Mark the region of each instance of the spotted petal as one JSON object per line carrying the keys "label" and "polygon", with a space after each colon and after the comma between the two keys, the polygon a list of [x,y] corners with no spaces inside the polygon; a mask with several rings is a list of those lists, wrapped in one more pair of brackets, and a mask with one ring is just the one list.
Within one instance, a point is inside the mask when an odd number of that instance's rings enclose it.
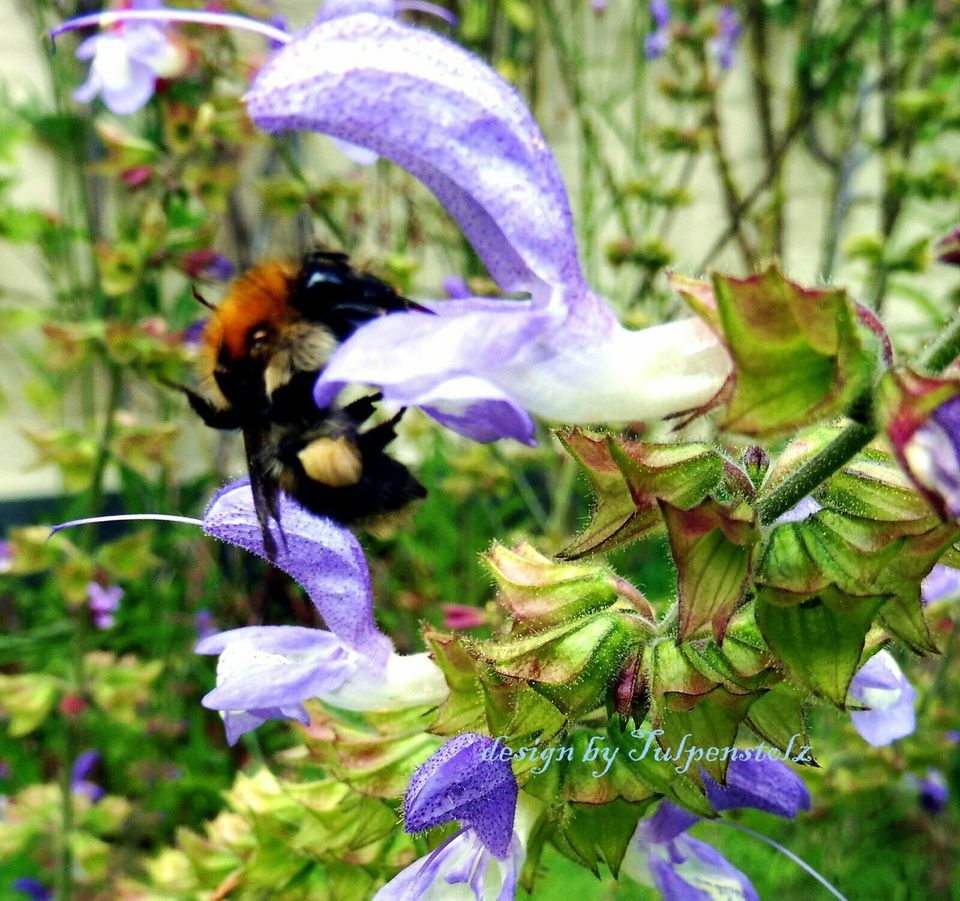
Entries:
{"label": "spotted petal", "polygon": [[436,34],[406,26],[370,12],[321,21],[302,32],[274,56],[261,71],[247,96],[247,109],[256,125],[270,132],[299,129],[318,131],[369,148],[403,166],[427,185],[459,223],[500,287],[507,292],[529,291],[546,300],[537,286],[582,283],[567,198],[557,166],[535,121],[516,92],[478,58]]}
{"label": "spotted petal", "polygon": [[[282,534],[273,522],[269,525],[278,549],[273,563],[304,587],[329,628],[343,644],[377,662],[384,663],[393,650],[391,640],[378,630],[374,622],[369,572],[362,550],[351,532],[328,519],[311,515],[286,495],[280,495],[279,519],[282,524]],[[261,529],[254,508],[252,494],[248,480],[240,480],[229,485],[216,494],[204,516],[204,529],[209,534],[266,558]]]}

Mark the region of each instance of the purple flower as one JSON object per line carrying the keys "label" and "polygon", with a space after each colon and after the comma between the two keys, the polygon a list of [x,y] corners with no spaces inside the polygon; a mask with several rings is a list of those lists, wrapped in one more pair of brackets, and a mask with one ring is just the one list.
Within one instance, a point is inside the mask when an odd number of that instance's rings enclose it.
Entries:
{"label": "purple flower", "polygon": [[916,725],[914,706],[916,691],[906,679],[890,652],[881,650],[868,660],[855,675],[849,687],[849,696],[869,709],[851,711],[850,716],[855,729],[867,742],[875,747],[887,745],[912,733]]}
{"label": "purple flower", "polygon": [[13,566],[13,545],[10,541],[4,540],[0,542],[0,574],[9,572]]}
{"label": "purple flower", "polygon": [[721,68],[725,70],[730,70],[734,66],[738,40],[742,32],[742,28],[733,6],[723,6],[720,11],[717,26],[717,36],[711,40],[710,46]]}
{"label": "purple flower", "polygon": [[[711,846],[684,834],[700,817],[664,800],[653,815],[639,823],[622,862],[622,871],[639,883],[655,886],[667,901],[688,901],[718,897],[759,901],[759,897],[748,878]],[[757,761],[730,761],[726,787],[720,786],[708,776],[704,776],[708,798],[717,810],[750,807],[794,819],[801,809],[810,809],[810,797],[802,781],[782,762],[765,759]]]}
{"label": "purple flower", "polygon": [[907,776],[908,782],[917,790],[919,803],[926,812],[932,815],[938,814],[944,810],[949,800],[949,789],[944,775],[938,770],[934,768],[928,768],[925,778],[921,779],[911,774]]}
{"label": "purple flower", "polygon": [[[110,110],[119,115],[129,114],[143,107],[154,93],[157,77],[171,77],[181,72],[185,64],[185,54],[179,44],[171,40],[163,29],[154,24],[135,22],[119,22],[113,29],[86,39],[77,48],[76,55],[78,59],[92,61],[86,82],[74,92],[75,99],[81,102],[89,102],[99,93]],[[131,7],[139,11],[150,11],[162,9],[160,0],[132,0]]]}
{"label": "purple flower", "polygon": [[918,427],[904,447],[903,452],[912,474],[922,485],[934,493],[942,503],[945,510],[952,518],[960,519],[960,395],[951,398],[935,409],[927,420]]}
{"label": "purple flower", "polygon": [[202,249],[190,252],[184,258],[182,264],[183,271],[191,278],[197,278],[221,281],[226,281],[232,278],[236,269],[232,261],[226,256],[211,249]]}
{"label": "purple flower", "polygon": [[[202,699],[203,706],[223,713],[228,741],[232,744],[244,733],[273,718],[292,718],[306,724],[310,720],[302,702],[318,696],[339,707],[355,710],[386,710],[441,703],[448,691],[440,669],[424,654],[401,656],[394,653],[390,639],[375,627],[368,569],[362,551],[352,533],[331,521],[311,515],[283,494],[278,511],[283,535],[272,524],[278,549],[274,564],[302,584],[330,630],[292,626],[255,626],[236,629],[202,638],[195,650],[201,654],[219,654],[216,687]],[[262,533],[255,513],[250,485],[246,480],[229,485],[216,495],[204,517],[205,532],[265,558]]]}
{"label": "purple flower", "polygon": [[94,580],[87,585],[88,604],[95,627],[102,630],[112,627],[114,623],[114,614],[119,608],[124,592],[119,586],[113,585],[104,587]]}
{"label": "purple flower", "polygon": [[467,884],[477,900],[512,901],[515,895],[520,866],[523,859],[523,845],[515,829],[518,787],[509,762],[489,759],[496,744],[492,739],[472,733],[466,733],[448,741],[413,774],[404,801],[404,827],[409,834],[417,833],[454,820],[460,821],[462,829],[427,856],[411,864],[378,892],[373,901],[403,901],[407,899],[446,898],[451,896],[449,885]]}
{"label": "purple flower", "polygon": [[466,299],[471,297],[470,289],[465,279],[459,276],[451,275],[443,279],[443,291],[446,297],[450,299]]}
{"label": "purple flower", "polygon": [[262,68],[246,100],[253,122],[269,132],[307,128],[364,146],[407,168],[430,188],[459,223],[503,292],[531,294],[529,301],[470,298],[427,305],[438,315],[414,312],[384,317],[361,328],[333,356],[317,384],[316,401],[326,407],[344,384],[355,382],[379,386],[389,403],[421,406],[445,425],[481,442],[508,436],[531,443],[534,427],[528,411],[552,420],[583,423],[654,418],[699,406],[717,393],[730,369],[727,355],[705,326],[691,320],[634,332],[622,328],[605,302],[591,291],[580,268],[566,193],[554,157],[521,98],[482,61],[440,36],[375,15],[360,14],[324,21],[300,33]]}
{"label": "purple flower", "polygon": [[921,584],[921,597],[924,604],[944,599],[953,599],[960,598],[960,570],[946,565],[939,564],[934,567]]}
{"label": "purple flower", "polygon": [[54,897],[54,892],[37,879],[30,877],[21,877],[14,880],[11,885],[13,889],[26,895],[34,901],[51,901]]}
{"label": "purple flower", "polygon": [[196,612],[194,617],[195,627],[198,640],[203,640],[217,633],[212,613],[208,608],[202,608]]}
{"label": "purple flower", "polygon": [[757,760],[736,760],[731,762],[728,768],[726,785],[717,784],[706,772],[702,773],[707,796],[713,807],[718,811],[737,808],[750,807],[787,818],[795,818],[801,810],[810,810],[811,798],[803,781],[784,762],[767,758]]}
{"label": "purple flower", "polygon": [[101,754],[95,750],[89,750],[79,754],[74,763],[71,773],[71,788],[73,792],[87,797],[92,804],[96,803],[106,794],[105,789],[87,778],[100,761]]}
{"label": "purple flower", "polygon": [[670,22],[671,14],[668,0],[650,0],[649,7],[656,28],[644,38],[645,56],[647,60],[653,60],[663,55],[669,45],[670,39]]}

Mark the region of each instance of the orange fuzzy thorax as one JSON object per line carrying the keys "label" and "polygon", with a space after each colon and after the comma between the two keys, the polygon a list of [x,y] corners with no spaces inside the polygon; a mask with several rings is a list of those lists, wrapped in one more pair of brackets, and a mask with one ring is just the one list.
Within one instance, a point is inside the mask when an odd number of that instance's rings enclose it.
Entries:
{"label": "orange fuzzy thorax", "polygon": [[204,332],[204,350],[211,369],[215,366],[222,349],[231,360],[238,360],[247,355],[249,336],[254,327],[270,325],[276,330],[290,313],[289,298],[298,269],[289,263],[271,262],[256,267],[235,280],[223,301],[215,311]]}

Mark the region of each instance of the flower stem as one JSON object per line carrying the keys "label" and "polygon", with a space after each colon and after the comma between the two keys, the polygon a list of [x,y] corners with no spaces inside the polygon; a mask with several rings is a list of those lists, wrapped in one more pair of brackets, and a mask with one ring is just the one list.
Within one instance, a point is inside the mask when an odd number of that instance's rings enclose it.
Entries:
{"label": "flower stem", "polygon": [[876,433],[874,427],[855,421],[842,430],[826,447],[795,470],[773,490],[759,498],[756,505],[756,510],[760,524],[768,525],[796,504],[841,467],[872,440]]}
{"label": "flower stem", "polygon": [[945,329],[922,353],[917,360],[917,365],[922,368],[934,373],[938,373],[944,370],[960,356],[960,311]]}

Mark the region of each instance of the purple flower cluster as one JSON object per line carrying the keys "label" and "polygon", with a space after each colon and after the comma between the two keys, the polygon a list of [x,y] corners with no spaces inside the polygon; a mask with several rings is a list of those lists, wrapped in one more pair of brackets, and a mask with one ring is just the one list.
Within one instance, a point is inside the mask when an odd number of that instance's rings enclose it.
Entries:
{"label": "purple flower cluster", "polygon": [[104,586],[95,581],[91,581],[87,587],[88,605],[93,623],[96,628],[103,630],[110,628],[114,625],[114,615],[119,608],[121,600],[124,594],[123,589],[116,585]]}
{"label": "purple flower cluster", "polygon": [[[329,630],[291,626],[254,626],[203,635],[195,648],[198,654],[218,654],[217,686],[202,699],[205,707],[222,712],[229,743],[273,717],[310,722],[304,701],[321,697],[341,708],[355,710],[382,710],[440,704],[448,690],[441,672],[426,654],[403,656],[395,654],[390,639],[376,628],[373,617],[373,603],[368,568],[361,548],[350,531],[326,519],[313,516],[283,494],[278,511],[284,534],[274,533],[278,551],[272,562],[305,588]],[[208,534],[263,557],[267,557],[249,483],[245,480],[228,485],[215,496],[204,517],[204,529]]]}

